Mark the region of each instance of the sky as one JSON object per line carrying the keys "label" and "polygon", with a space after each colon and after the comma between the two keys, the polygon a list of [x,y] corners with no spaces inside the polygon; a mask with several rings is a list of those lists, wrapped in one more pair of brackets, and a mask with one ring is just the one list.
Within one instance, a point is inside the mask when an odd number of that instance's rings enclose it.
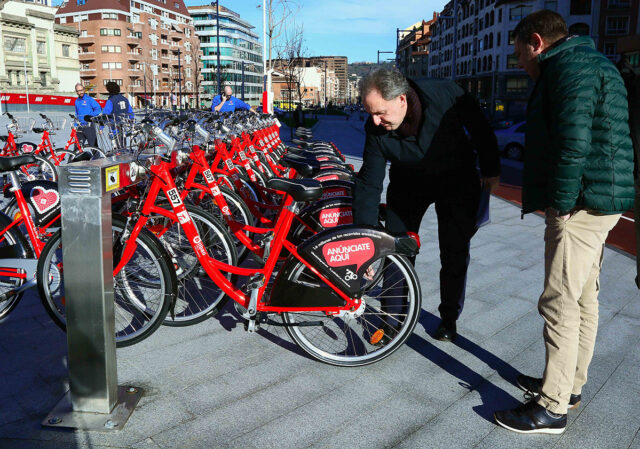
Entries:
{"label": "sky", "polygon": [[[296,23],[303,25],[305,41],[309,56],[331,55],[348,57],[348,62],[376,62],[378,50],[395,52],[397,28],[404,29],[423,19],[428,20],[432,18],[434,12],[440,12],[448,0],[297,0],[301,6],[295,18]],[[262,8],[256,5],[262,5],[262,0],[220,0],[220,4],[240,14],[241,18],[255,26],[255,32],[262,37]],[[205,0],[184,0],[187,6],[207,4]],[[394,54],[380,54],[381,62],[385,58],[393,58]]]}

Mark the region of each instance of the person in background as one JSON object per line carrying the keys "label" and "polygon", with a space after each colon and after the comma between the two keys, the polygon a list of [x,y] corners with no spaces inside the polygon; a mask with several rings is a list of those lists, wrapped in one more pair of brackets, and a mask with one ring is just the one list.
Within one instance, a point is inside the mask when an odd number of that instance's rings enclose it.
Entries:
{"label": "person in background", "polygon": [[523,177],[522,214],[545,210],[544,256],[545,266],[543,291],[538,302],[538,310],[544,321],[543,336],[546,351],[542,378],[519,375],[515,382],[533,398],[513,409],[494,412],[494,418],[500,426],[515,432],[560,434],[566,429],[568,408],[578,408],[593,354],[598,326],[599,275],[601,270],[605,239],[623,213],[634,205],[633,151],[628,120],[628,106],[624,83],[617,69],[606,56],[596,50],[593,40],[587,36],[570,36],[564,18],[554,11],[540,10],[522,19],[514,29],[515,51],[519,64],[536,83],[527,107]]}
{"label": "person in background", "polygon": [[107,115],[114,115],[116,120],[125,115],[132,119],[135,117],[133,110],[127,98],[120,94],[120,86],[116,83],[111,81],[106,84],[106,88],[109,93],[109,97],[102,112]]}
{"label": "person in background", "polygon": [[178,104],[177,96],[173,93],[171,93],[170,97],[172,110],[175,111],[177,110],[177,102]]}
{"label": "person in background", "polygon": [[[474,98],[451,80],[424,80],[417,82],[407,79],[397,70],[380,69],[369,74],[361,81],[360,92],[364,105],[370,116],[365,125],[366,137],[362,165],[355,180],[353,204],[354,223],[376,226],[378,222],[379,206],[388,160],[390,163],[385,228],[392,233],[419,232],[421,221],[429,206],[434,203],[437,216],[441,265],[440,278],[440,324],[435,333],[435,339],[451,342],[457,335],[456,322],[463,308],[465,296],[467,271],[470,259],[470,241],[477,229],[477,218],[482,188],[492,191],[499,185],[500,161],[496,137]],[[481,178],[475,168],[479,159]],[[394,307],[392,299],[384,307]]]}
{"label": "person in background", "polygon": [[92,116],[99,115],[102,111],[102,109],[96,100],[87,94],[82,84],[77,83],[75,87],[75,91],[78,97],[75,102],[75,116],[79,119],[81,126],[78,127],[77,132],[81,138],[83,136],[89,146],[97,146],[97,137],[95,129],[92,125],[86,122],[84,117],[87,115]]}
{"label": "person in background", "polygon": [[212,112],[232,112],[239,109],[251,110],[251,106],[244,102],[233,96],[233,92],[231,86],[226,85],[223,90],[222,95],[216,95],[213,99],[211,109]]}
{"label": "person in background", "polygon": [[304,126],[305,122],[304,113],[300,104],[298,104],[294,112],[293,116],[294,126],[295,128],[302,127]]}

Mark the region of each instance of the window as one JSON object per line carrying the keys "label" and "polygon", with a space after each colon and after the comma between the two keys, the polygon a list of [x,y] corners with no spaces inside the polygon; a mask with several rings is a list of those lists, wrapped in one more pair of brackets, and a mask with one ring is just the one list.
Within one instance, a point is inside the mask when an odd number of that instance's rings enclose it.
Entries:
{"label": "window", "polygon": [[122,67],[122,63],[120,62],[103,62],[102,64],[102,68],[105,69],[121,69]]}
{"label": "window", "polygon": [[80,6],[85,5],[86,1],[87,0],[77,0],[77,5]]}
{"label": "window", "polygon": [[557,11],[557,0],[553,0],[549,1],[545,1],[544,4],[544,9],[550,10],[553,11]]}
{"label": "window", "polygon": [[37,41],[37,54],[40,55],[46,55],[46,41]]}
{"label": "window", "polygon": [[40,82],[42,87],[46,87],[47,83],[47,72],[40,72]]}
{"label": "window", "polygon": [[152,30],[156,30],[157,29],[158,21],[154,19],[149,19],[149,24]]}
{"label": "window", "polygon": [[586,15],[591,14],[591,0],[571,0],[570,11],[570,15]]}
{"label": "window", "polygon": [[581,35],[588,36],[589,34],[589,29],[590,31],[589,25],[582,23],[577,23],[572,25],[571,25],[568,30],[570,35]]}
{"label": "window", "polygon": [[517,69],[518,67],[518,58],[514,55],[508,55],[507,64],[507,69]]}
{"label": "window", "polygon": [[622,35],[628,33],[628,29],[629,17],[607,17],[607,23],[606,34],[615,35]]}
{"label": "window", "polygon": [[635,53],[631,54],[627,54],[625,57],[627,61],[631,66],[635,68],[640,66],[640,53]]}
{"label": "window", "polygon": [[502,8],[498,10],[498,23],[501,23],[502,21]]}
{"label": "window", "polygon": [[60,17],[60,24],[65,24],[66,22],[66,17]]}
{"label": "window", "polygon": [[532,9],[531,6],[521,5],[516,6],[510,9],[510,20],[518,20],[518,21],[530,14]]}
{"label": "window", "polygon": [[498,48],[501,44],[501,33],[499,32],[497,33],[496,42],[496,46],[498,46]]}
{"label": "window", "polygon": [[118,18],[118,14],[116,13],[104,13],[103,11],[102,15],[102,19],[105,20],[117,20]]}
{"label": "window", "polygon": [[525,92],[528,88],[528,80],[525,78],[508,78],[506,84],[506,91],[509,93],[521,93]]}
{"label": "window", "polygon": [[617,8],[628,8],[632,5],[630,0],[608,0],[608,4],[607,7],[612,9]]}
{"label": "window", "polygon": [[87,37],[88,35],[88,34],[87,30],[81,30],[79,38],[80,37]]}
{"label": "window", "polygon": [[101,28],[100,31],[100,35],[103,36],[121,36],[121,30],[119,29],[113,29],[105,28]]}
{"label": "window", "polygon": [[611,58],[616,56],[616,43],[614,42],[608,42],[604,44],[604,53],[606,56]]}
{"label": "window", "polygon": [[110,46],[104,45],[102,46],[101,47],[101,51],[104,53],[121,53],[121,46]]}
{"label": "window", "polygon": [[63,57],[70,57],[70,45],[64,44],[62,46],[62,53]]}
{"label": "window", "polygon": [[514,31],[512,30],[509,31],[509,35],[508,44],[510,45],[514,45],[515,38]]}
{"label": "window", "polygon": [[123,84],[121,79],[106,79],[102,81],[105,86],[109,82],[114,82],[120,86]]}

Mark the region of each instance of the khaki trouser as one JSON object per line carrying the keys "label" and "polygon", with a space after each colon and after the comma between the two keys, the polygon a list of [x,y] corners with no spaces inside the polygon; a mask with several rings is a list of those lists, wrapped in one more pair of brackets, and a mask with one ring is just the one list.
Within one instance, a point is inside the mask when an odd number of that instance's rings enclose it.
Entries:
{"label": "khaki trouser", "polygon": [[609,232],[620,218],[620,214],[604,215],[580,209],[565,221],[548,210],[546,215],[545,244],[545,273],[544,290],[539,300],[538,309],[544,320],[544,329],[543,333],[546,350],[546,361],[541,392],[537,402],[553,413],[566,414],[570,395],[580,393],[587,379],[587,371],[593,354],[598,324],[598,303],[599,279],[604,243]]}

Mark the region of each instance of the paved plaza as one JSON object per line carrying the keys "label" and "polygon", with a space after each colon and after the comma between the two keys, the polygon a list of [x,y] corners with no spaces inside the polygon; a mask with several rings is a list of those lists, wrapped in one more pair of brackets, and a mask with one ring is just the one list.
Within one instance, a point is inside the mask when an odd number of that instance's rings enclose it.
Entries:
{"label": "paved plaza", "polygon": [[[501,199],[491,198],[491,224],[482,228],[473,239],[465,309],[459,321],[456,343],[439,342],[432,338],[438,323],[439,285],[439,259],[435,210],[429,209],[421,228],[422,248],[416,264],[423,292],[423,313],[412,337],[393,356],[370,366],[355,368],[333,368],[305,357],[280,328],[265,327],[256,334],[247,334],[239,317],[229,304],[220,316],[187,328],[163,327],[143,343],[117,350],[119,384],[143,387],[145,394],[126,426],[117,433],[55,431],[42,428],[40,423],[67,390],[66,337],[51,321],[33,290],[0,326],[0,449],[137,448],[392,448],[640,448],[640,294],[634,283],[635,260],[619,252],[606,248],[601,279],[599,335],[580,409],[569,412],[569,424],[563,436],[514,434],[493,424],[493,411],[513,407],[524,399],[514,380],[518,372],[541,376],[544,362],[542,323],[536,305],[543,281],[543,218],[530,214],[521,219],[519,208]],[[357,114],[350,119],[321,117],[314,131],[319,138],[330,138],[349,155],[360,155],[365,136]]]}

